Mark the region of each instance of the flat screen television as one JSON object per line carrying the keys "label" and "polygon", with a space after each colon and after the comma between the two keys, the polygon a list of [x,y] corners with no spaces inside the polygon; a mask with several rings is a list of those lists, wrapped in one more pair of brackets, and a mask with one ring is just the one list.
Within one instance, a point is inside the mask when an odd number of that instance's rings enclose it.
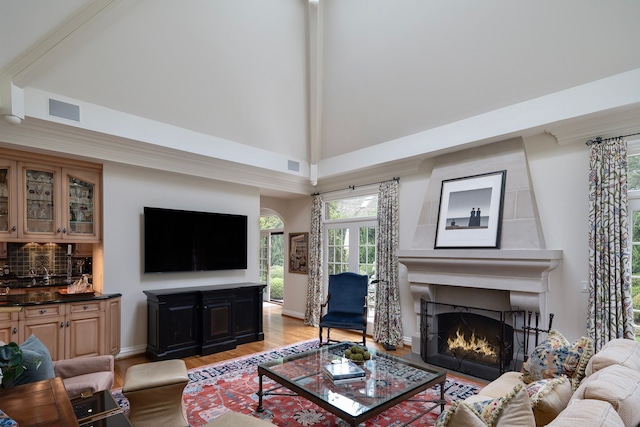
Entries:
{"label": "flat screen television", "polygon": [[144,273],[247,269],[247,216],[241,215],[191,211],[148,207],[144,207]]}

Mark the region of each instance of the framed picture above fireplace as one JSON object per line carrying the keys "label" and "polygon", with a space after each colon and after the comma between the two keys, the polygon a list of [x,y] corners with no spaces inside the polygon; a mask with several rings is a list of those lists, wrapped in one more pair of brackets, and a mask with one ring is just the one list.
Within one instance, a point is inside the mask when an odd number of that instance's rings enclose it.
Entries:
{"label": "framed picture above fireplace", "polygon": [[434,249],[457,248],[499,248],[506,175],[506,170],[442,181],[437,228]]}

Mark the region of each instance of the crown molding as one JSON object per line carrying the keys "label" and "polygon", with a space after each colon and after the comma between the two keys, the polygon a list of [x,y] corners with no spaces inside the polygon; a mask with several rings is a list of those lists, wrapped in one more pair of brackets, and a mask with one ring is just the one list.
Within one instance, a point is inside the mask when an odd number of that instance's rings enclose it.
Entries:
{"label": "crown molding", "polygon": [[171,148],[162,147],[144,142],[104,134],[28,117],[21,125],[15,126],[0,122],[0,145],[22,150],[55,155],[100,163],[117,163],[212,179],[256,187],[273,194],[308,195],[313,191],[306,177],[269,170]]}
{"label": "crown molding", "polygon": [[588,140],[598,137],[609,138],[632,134],[640,132],[640,103],[588,115],[570,120],[558,122],[545,127],[545,131],[555,137],[558,145],[565,145],[572,144],[577,142],[584,143]]}

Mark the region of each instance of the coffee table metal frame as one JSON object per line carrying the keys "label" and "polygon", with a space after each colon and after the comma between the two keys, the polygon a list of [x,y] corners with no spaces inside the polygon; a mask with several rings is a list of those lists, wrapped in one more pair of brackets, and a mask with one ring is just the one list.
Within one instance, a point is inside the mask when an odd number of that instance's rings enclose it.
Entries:
{"label": "coffee table metal frame", "polygon": [[[323,366],[342,356],[346,348],[350,347],[353,343],[343,342],[264,363],[258,365],[259,387],[257,412],[264,412],[263,397],[270,395],[292,396],[298,395],[312,402],[347,422],[354,427],[404,401],[416,401],[430,403],[422,412],[403,425],[408,425],[439,406],[442,413],[447,402],[444,397],[446,371],[432,369],[386,353],[370,349],[371,361],[365,362],[363,366],[367,372],[366,380],[343,384],[335,385],[321,372]],[[428,400],[422,399],[410,399],[415,395],[438,384],[440,385],[440,398]],[[264,391],[263,375],[279,384]],[[378,385],[387,386],[393,382],[394,391],[377,394]],[[338,406],[346,402],[346,406],[359,409],[350,412]],[[393,371],[402,373],[406,378],[391,376]],[[366,400],[377,400],[376,404],[366,405]],[[284,387],[292,392],[280,392]]]}

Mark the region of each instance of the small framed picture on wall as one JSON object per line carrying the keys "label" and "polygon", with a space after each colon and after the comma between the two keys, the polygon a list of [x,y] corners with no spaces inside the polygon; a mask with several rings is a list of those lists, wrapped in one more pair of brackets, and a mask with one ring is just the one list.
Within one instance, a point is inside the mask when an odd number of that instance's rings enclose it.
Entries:
{"label": "small framed picture on wall", "polygon": [[291,273],[308,274],[308,248],[309,232],[301,232],[299,233],[289,233],[289,272]]}

